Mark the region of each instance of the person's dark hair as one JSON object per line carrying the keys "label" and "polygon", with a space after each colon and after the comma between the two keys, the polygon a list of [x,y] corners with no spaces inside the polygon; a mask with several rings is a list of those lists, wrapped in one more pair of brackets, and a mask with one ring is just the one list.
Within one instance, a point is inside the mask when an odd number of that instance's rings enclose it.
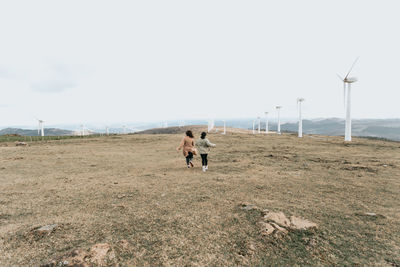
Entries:
{"label": "person's dark hair", "polygon": [[186,136],[193,138],[194,137],[192,131],[191,130],[187,130],[186,132]]}
{"label": "person's dark hair", "polygon": [[205,139],[205,138],[207,134],[206,132],[202,132],[201,135],[201,139]]}

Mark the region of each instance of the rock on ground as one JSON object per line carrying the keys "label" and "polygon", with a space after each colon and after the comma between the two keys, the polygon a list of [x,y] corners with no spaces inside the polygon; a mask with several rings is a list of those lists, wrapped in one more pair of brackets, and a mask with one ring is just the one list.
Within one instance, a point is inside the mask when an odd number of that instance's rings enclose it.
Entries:
{"label": "rock on ground", "polygon": [[46,225],[38,228],[34,230],[35,233],[39,235],[44,235],[49,234],[55,230],[58,226],[58,224],[52,224],[50,225]]}
{"label": "rock on ground", "polygon": [[67,266],[78,266],[82,267],[97,266],[107,266],[114,258],[115,260],[115,255],[111,248],[111,246],[107,243],[99,243],[94,245],[87,251],[81,249],[77,249],[71,252],[70,254],[60,261],[54,261],[50,263],[41,266],[44,267]]}
{"label": "rock on ground", "polygon": [[[261,220],[257,223],[263,235],[269,235],[273,234],[275,235],[288,233],[289,230],[300,230],[302,231],[317,227],[317,224],[306,219],[300,218],[301,217],[292,216],[289,218],[282,212],[275,212],[267,210],[263,210]],[[241,204],[241,209],[245,210],[249,210],[258,209],[255,205],[247,204]]]}

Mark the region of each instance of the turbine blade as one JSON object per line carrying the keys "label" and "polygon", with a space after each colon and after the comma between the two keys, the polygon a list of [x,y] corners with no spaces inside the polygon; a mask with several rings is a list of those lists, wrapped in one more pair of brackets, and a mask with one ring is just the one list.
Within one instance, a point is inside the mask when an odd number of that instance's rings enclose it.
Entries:
{"label": "turbine blade", "polygon": [[352,65],[349,71],[345,77],[345,79],[348,77],[355,65],[359,59],[359,58],[358,56]]}
{"label": "turbine blade", "polygon": [[344,81],[344,78],[342,77],[338,74],[337,73],[338,78],[342,81]]}

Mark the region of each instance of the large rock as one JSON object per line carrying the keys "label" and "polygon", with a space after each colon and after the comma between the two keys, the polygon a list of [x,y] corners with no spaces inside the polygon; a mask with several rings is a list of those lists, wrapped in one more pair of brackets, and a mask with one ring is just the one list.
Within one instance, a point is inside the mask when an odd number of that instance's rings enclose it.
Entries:
{"label": "large rock", "polygon": [[290,227],[291,229],[302,230],[306,230],[312,228],[316,228],[317,226],[317,224],[312,222],[305,219],[299,218],[300,217],[291,216],[290,219]]}
{"label": "large rock", "polygon": [[[289,218],[282,212],[275,212],[267,210],[263,210],[261,219],[258,223],[262,235],[268,235],[281,236],[288,233],[291,230],[298,230],[302,231],[317,227],[317,224],[305,219],[299,217],[293,216]],[[246,210],[251,210],[251,208],[243,208]]]}
{"label": "large rock", "polygon": [[271,221],[279,225],[280,226],[287,228],[290,227],[291,224],[289,219],[287,218],[283,212],[273,212],[266,210],[264,210],[263,213],[265,214],[263,218],[266,221]]}

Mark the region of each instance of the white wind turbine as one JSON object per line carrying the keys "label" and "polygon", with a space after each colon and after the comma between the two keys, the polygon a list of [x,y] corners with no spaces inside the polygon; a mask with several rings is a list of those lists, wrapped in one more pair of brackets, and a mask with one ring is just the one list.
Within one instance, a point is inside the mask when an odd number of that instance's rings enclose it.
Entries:
{"label": "white wind turbine", "polygon": [[261,117],[257,117],[258,121],[258,134],[262,133],[261,132]]}
{"label": "white wind turbine", "polygon": [[224,129],[222,134],[225,135],[226,133],[226,122],[227,121],[223,120],[223,125],[224,123],[223,129]]}
{"label": "white wind turbine", "polygon": [[84,125],[83,124],[79,125],[81,126],[81,136],[84,136],[85,134],[84,129]]}
{"label": "white wind turbine", "polygon": [[269,126],[268,117],[268,112],[265,112],[266,122],[266,128],[265,133],[268,134],[268,133],[269,129],[268,131]]}
{"label": "white wind turbine", "polygon": [[304,98],[297,98],[297,102],[299,115],[298,128],[298,137],[302,138],[301,137],[303,136],[302,123],[302,102],[306,101],[305,100]]}
{"label": "white wind turbine", "polygon": [[43,138],[44,135],[44,125],[43,127],[44,122],[43,120],[37,119],[38,121],[38,136],[40,132],[40,134]]}
{"label": "white wind turbine", "polygon": [[209,120],[208,125],[208,132],[209,132],[214,128],[215,124],[215,123],[214,119],[210,119],[212,120]]}
{"label": "white wind turbine", "polygon": [[109,133],[109,128],[110,127],[106,126],[106,134],[108,137]]}
{"label": "white wind turbine", "polygon": [[[343,82],[345,109],[346,107],[346,112],[345,133],[345,141],[351,141],[351,123],[352,125],[351,116],[351,84],[357,81],[358,79],[354,77],[349,77],[349,75],[357,62],[359,58],[357,58],[354,62],[346,76],[343,79],[339,74],[338,76]],[[347,97],[346,94],[346,88],[347,90]]]}
{"label": "white wind turbine", "polygon": [[281,134],[280,119],[280,109],[283,107],[281,106],[277,106],[275,107],[277,111],[277,134]]}
{"label": "white wind turbine", "polygon": [[255,120],[253,120],[253,128],[252,133],[255,134]]}

